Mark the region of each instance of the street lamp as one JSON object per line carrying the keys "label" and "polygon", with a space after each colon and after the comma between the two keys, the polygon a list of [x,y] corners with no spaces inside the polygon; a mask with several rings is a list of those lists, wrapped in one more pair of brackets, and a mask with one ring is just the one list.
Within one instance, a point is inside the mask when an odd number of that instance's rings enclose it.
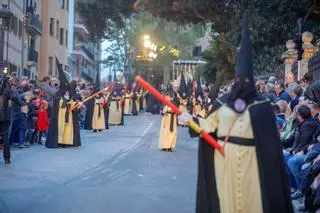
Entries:
{"label": "street lamp", "polygon": [[143,39],[146,40],[150,40],[150,35],[147,34],[143,36]]}
{"label": "street lamp", "polygon": [[[4,55],[4,44],[5,30],[9,28],[10,21],[13,14],[8,7],[8,5],[3,4],[1,8],[0,9],[0,59],[1,67],[3,67],[5,66]],[[8,60],[8,56],[7,54],[6,60]],[[7,44],[7,50],[8,48],[8,42]],[[7,72],[7,69],[6,70]]]}

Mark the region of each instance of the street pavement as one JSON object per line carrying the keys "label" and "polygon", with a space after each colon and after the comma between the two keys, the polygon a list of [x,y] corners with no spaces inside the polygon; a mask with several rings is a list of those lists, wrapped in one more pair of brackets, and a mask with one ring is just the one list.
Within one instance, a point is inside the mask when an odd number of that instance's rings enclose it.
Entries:
{"label": "street pavement", "polygon": [[144,113],[136,117],[125,117],[125,126],[112,126],[110,130],[99,133],[88,131],[81,131],[82,146],[78,148],[54,149],[48,149],[40,145],[36,145],[28,149],[13,151],[12,165],[6,167],[1,161],[0,166],[0,213],[128,213],[164,213],[193,213],[195,208],[197,140],[189,138],[187,128],[178,128],[178,134],[177,149],[171,153],[158,151],[158,139],[161,119],[159,115]]}

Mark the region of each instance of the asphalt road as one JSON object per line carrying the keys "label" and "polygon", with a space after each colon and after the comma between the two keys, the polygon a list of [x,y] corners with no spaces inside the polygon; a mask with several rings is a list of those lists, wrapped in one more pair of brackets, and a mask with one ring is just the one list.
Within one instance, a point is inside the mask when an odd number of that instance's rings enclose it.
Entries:
{"label": "asphalt road", "polygon": [[87,131],[82,131],[82,140],[83,146],[79,148],[57,149],[51,150],[39,145],[13,152],[13,164],[7,168],[1,161],[0,166],[0,213],[132,213],[193,213],[195,208],[196,170],[197,140],[189,139],[186,128],[178,128],[178,137],[177,148],[173,153],[162,152],[157,149],[160,124],[160,115],[142,114],[137,117],[126,117],[126,123],[124,127],[117,126],[101,133],[94,133]]}

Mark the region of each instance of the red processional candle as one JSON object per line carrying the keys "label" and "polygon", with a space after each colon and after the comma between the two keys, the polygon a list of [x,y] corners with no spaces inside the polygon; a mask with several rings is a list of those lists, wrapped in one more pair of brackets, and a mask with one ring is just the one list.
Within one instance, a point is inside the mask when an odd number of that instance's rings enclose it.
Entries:
{"label": "red processional candle", "polygon": [[[165,105],[171,108],[174,113],[178,115],[179,115],[182,113],[177,106],[172,103],[172,102],[168,100],[163,96],[162,96],[160,92],[158,91],[151,85],[142,78],[143,77],[138,76],[137,75],[136,80],[141,86],[147,90],[157,99]],[[220,151],[221,154],[224,155],[224,151],[222,146],[221,145],[217,143],[217,141],[213,138],[206,132],[199,127],[195,122],[191,121],[188,124],[191,128],[201,135],[201,137],[207,141],[210,145]]]}

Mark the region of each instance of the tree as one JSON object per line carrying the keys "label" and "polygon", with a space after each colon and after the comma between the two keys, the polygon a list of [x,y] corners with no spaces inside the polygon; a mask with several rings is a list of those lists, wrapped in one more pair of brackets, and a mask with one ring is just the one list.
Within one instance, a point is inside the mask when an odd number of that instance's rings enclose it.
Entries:
{"label": "tree", "polygon": [[[285,42],[289,39],[295,38],[296,24],[298,18],[304,18],[304,25],[306,30],[316,33],[320,31],[320,2],[316,0],[218,0],[139,0],[135,1],[127,1],[127,5],[122,5],[121,10],[116,10],[124,17],[134,10],[139,11],[147,11],[157,17],[162,17],[170,21],[173,21],[182,25],[193,23],[200,23],[209,22],[213,23],[213,31],[223,36],[226,42],[220,45],[225,45],[222,49],[227,49],[231,47],[234,51],[239,44],[242,19],[246,12],[249,16],[251,33],[253,44],[253,56],[254,70],[257,72],[281,72],[281,66],[282,62],[280,58],[281,53],[285,51]],[[230,70],[235,61],[229,61],[231,64],[218,64],[222,59],[212,63],[212,73],[214,69],[219,71],[222,66]],[[215,56],[219,57],[219,53]],[[315,35],[316,38],[320,35]]]}

